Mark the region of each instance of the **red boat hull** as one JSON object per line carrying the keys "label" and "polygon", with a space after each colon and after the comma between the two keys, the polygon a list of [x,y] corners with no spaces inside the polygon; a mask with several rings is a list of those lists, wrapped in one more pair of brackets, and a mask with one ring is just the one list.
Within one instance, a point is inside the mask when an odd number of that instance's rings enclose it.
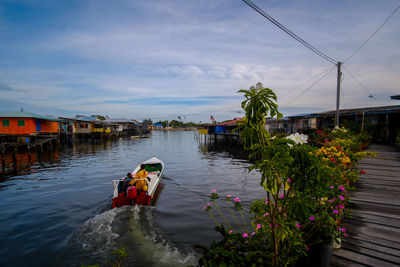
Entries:
{"label": "red boat hull", "polygon": [[117,207],[117,208],[122,206],[129,205],[133,205],[137,204],[142,205],[150,205],[152,198],[152,197],[143,192],[140,193],[133,198],[129,198],[126,196],[121,194],[121,195],[112,199],[113,202],[112,205],[113,208]]}

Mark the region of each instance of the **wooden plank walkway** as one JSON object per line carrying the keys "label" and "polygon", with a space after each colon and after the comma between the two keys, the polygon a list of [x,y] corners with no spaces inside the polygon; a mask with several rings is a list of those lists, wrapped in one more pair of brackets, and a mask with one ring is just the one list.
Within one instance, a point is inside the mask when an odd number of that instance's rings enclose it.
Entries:
{"label": "wooden plank walkway", "polygon": [[358,167],[366,172],[359,180],[356,184],[357,189],[351,193],[350,202],[350,207],[352,210],[352,217],[344,219],[344,225],[347,229],[349,236],[339,249],[334,249],[332,261],[332,266],[400,266],[400,151],[394,147],[379,145],[372,145],[366,150],[378,152],[376,157],[361,160]]}

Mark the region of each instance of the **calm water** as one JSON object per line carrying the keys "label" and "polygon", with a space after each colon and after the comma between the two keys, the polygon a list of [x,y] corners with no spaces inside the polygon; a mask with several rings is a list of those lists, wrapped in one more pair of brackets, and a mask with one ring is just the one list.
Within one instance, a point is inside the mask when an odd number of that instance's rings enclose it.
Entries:
{"label": "calm water", "polygon": [[[249,165],[246,160],[236,158],[227,152],[210,151],[198,141],[196,132],[156,132],[148,139],[124,139],[101,145],[77,145],[72,148],[64,148],[59,152],[39,158],[33,155],[31,160],[32,164],[28,165],[26,155],[22,154],[18,155],[19,165],[17,174],[1,178],[0,183],[0,266],[81,266],[81,264],[99,264],[103,266],[110,262],[111,252],[123,246],[128,249],[128,265],[143,266],[183,266],[196,264],[199,256],[193,246],[197,244],[210,245],[211,241],[220,237],[214,230],[215,225],[212,220],[202,209],[205,203],[209,202],[209,191],[215,187],[222,195],[230,194],[240,197],[245,206],[256,198],[265,196],[263,190],[259,185],[259,175],[254,172],[249,174],[247,169]],[[162,188],[155,206],[147,207],[125,207],[111,210],[112,187],[111,180],[122,177],[139,163],[155,155],[165,162],[166,168],[162,184]]]}

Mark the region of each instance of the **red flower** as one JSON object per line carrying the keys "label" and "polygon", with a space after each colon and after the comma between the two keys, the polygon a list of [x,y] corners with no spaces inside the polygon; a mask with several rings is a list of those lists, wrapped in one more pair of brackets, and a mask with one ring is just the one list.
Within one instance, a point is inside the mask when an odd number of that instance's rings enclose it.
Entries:
{"label": "red flower", "polygon": [[361,174],[365,174],[367,173],[363,170],[361,170]]}

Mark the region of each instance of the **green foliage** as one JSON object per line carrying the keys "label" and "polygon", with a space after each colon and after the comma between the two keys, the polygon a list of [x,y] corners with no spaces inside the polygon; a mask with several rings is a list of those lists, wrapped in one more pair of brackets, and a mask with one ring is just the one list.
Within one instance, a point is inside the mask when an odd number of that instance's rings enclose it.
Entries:
{"label": "green foliage", "polygon": [[118,257],[116,261],[112,263],[112,266],[115,267],[125,267],[126,265],[126,260],[128,255],[125,247],[121,247],[121,248],[117,250],[112,252],[112,254]]}
{"label": "green foliage", "polygon": [[[336,240],[345,236],[346,229],[339,226],[345,212],[344,208],[348,200],[348,193],[351,189],[350,183],[358,178],[358,172],[352,168],[357,160],[366,154],[358,152],[362,143],[361,139],[352,132],[344,128],[338,128],[331,131],[317,131],[311,134],[310,143],[315,146],[307,144],[307,136],[299,135],[289,136],[290,140],[284,137],[271,137],[265,128],[265,119],[267,115],[280,117],[275,94],[269,88],[264,87],[259,83],[248,90],[238,90],[247,98],[242,103],[242,107],[246,112],[246,117],[239,125],[244,148],[250,151],[249,159],[253,163],[249,170],[257,170],[261,175],[260,184],[265,190],[267,194],[266,199],[255,200],[250,206],[251,225],[255,232],[251,235],[226,232],[222,226],[215,229],[223,235],[223,240],[213,243],[209,249],[203,248],[205,252],[199,262],[200,266],[225,266],[229,265],[242,266],[283,266],[294,265],[299,258],[305,255],[308,247],[321,242]],[[235,202],[234,209],[241,212],[241,207]],[[212,193],[211,198],[215,204],[218,197]],[[209,212],[211,208],[204,207]],[[222,213],[217,205],[218,212]]]}
{"label": "green foliage", "polygon": [[144,119],[142,123],[142,124],[146,126],[151,125],[153,124],[152,120],[150,118],[148,119]]}
{"label": "green foliage", "polygon": [[195,246],[203,250],[203,254],[199,261],[199,266],[270,266],[270,262],[273,255],[267,252],[270,250],[267,247],[269,243],[256,238],[246,238],[238,233],[233,233],[229,234],[222,226],[220,227],[216,226],[215,230],[219,232],[224,238],[218,242],[213,241],[209,249],[203,246]]}
{"label": "green foliage", "polygon": [[173,120],[168,124],[172,127],[176,127],[174,128],[178,127],[182,127],[183,126],[183,122],[177,120]]}
{"label": "green foliage", "polygon": [[239,129],[242,130],[241,135],[245,148],[250,149],[253,144],[265,144],[269,138],[269,134],[265,128],[265,118],[269,113],[271,117],[276,116],[278,120],[283,116],[278,110],[278,105],[276,104],[277,98],[275,94],[271,89],[263,87],[262,83],[257,83],[256,86],[251,86],[248,90],[242,89],[237,92],[242,93],[246,99],[240,104],[246,113],[245,119],[239,122]]}

